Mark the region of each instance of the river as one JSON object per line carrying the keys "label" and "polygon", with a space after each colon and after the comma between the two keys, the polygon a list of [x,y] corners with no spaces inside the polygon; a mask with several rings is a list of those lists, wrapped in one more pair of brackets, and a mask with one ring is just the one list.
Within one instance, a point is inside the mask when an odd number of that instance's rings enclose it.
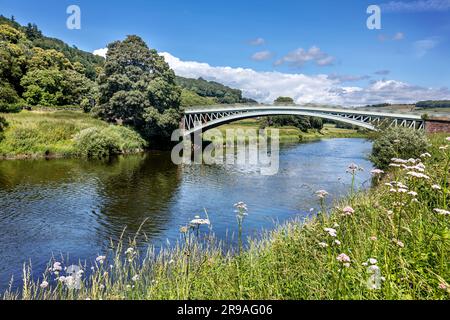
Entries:
{"label": "river", "polygon": [[110,239],[117,240],[126,226],[125,236],[134,235],[143,221],[147,219],[141,231],[148,238],[140,244],[160,246],[176,242],[179,237],[179,228],[187,223],[197,215],[204,217],[204,209],[208,212],[215,234],[220,238],[232,243],[237,228],[233,204],[239,201],[247,203],[250,212],[244,223],[244,236],[258,236],[262,229],[269,229],[288,219],[313,215],[318,206],[315,191],[324,188],[330,193],[329,202],[348,193],[351,177],[346,171],[348,165],[353,162],[363,167],[365,171],[358,173],[356,182],[359,188],[370,187],[370,172],[372,165],[367,159],[371,149],[371,143],[363,139],[329,139],[306,143],[282,145],[280,149],[280,166],[278,174],[271,176],[263,176],[254,168],[227,165],[199,166],[175,166],[170,159],[170,152],[153,152],[140,155],[119,157],[109,161],[84,161],[75,159],[0,161],[0,291],[5,291],[14,275],[14,286],[19,285],[23,262],[32,261],[34,274],[41,275],[52,255],[68,257],[71,262],[92,261],[100,254],[104,254],[107,250]]}

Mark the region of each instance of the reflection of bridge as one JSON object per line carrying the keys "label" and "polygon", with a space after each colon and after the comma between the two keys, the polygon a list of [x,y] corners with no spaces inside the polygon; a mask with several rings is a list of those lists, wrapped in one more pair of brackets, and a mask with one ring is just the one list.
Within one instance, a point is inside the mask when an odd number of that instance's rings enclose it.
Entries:
{"label": "reflection of bridge", "polygon": [[242,119],[266,116],[283,115],[309,116],[322,118],[346,123],[371,130],[375,130],[379,127],[402,126],[422,130],[425,128],[425,122],[420,115],[395,113],[379,112],[355,109],[335,108],[309,107],[304,107],[292,105],[283,106],[279,105],[256,105],[258,106],[206,107],[186,110],[181,125],[187,135],[203,131],[231,122]]}

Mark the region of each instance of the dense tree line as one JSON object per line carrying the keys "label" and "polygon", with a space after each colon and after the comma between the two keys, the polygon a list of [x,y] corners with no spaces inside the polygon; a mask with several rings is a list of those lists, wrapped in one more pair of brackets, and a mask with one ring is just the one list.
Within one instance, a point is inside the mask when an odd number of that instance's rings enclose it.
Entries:
{"label": "dense tree line", "polygon": [[16,28],[14,20],[9,23],[0,23],[0,112],[14,111],[25,105],[58,106],[72,104],[81,104],[84,99],[94,99],[94,82],[86,76],[86,67],[79,61],[74,62],[67,58],[64,53],[53,49],[44,49],[35,45],[29,37],[36,40],[40,33],[36,27],[32,25],[26,27]]}
{"label": "dense tree line", "polygon": [[416,103],[416,108],[424,108],[422,109],[431,108],[450,108],[450,100],[429,100],[427,101],[420,101]]}
{"label": "dense tree line", "polygon": [[238,89],[234,89],[213,81],[208,81],[202,78],[195,79],[191,79],[178,76],[176,78],[176,83],[181,87],[195,93],[199,96],[213,99],[215,103],[224,104],[249,103],[257,103],[255,100],[243,97],[242,95],[242,91]]}

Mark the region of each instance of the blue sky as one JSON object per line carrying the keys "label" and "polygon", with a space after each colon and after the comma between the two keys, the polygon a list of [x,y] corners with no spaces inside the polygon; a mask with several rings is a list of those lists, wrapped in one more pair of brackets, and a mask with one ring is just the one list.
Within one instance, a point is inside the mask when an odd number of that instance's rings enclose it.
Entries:
{"label": "blue sky", "polygon": [[[130,34],[138,34],[152,47],[163,53],[178,74],[189,76],[203,76],[241,88],[248,95],[267,102],[278,94],[289,94],[301,102],[321,102],[341,104],[361,104],[387,100],[394,102],[407,102],[411,99],[450,97],[449,89],[450,85],[450,0],[373,1],[357,0],[337,0],[295,1],[285,0],[233,1],[192,0],[174,1],[162,0],[146,1],[142,0],[126,1],[0,0],[0,13],[6,16],[14,15],[22,24],[35,22],[46,35],[57,37],[90,53]],[[382,30],[370,30],[366,27],[367,7],[371,4],[381,5]],[[73,3],[81,8],[81,30],[66,29],[66,8]],[[245,77],[257,77],[254,86]],[[278,82],[271,91],[273,81]],[[244,75],[240,68],[246,68]]]}

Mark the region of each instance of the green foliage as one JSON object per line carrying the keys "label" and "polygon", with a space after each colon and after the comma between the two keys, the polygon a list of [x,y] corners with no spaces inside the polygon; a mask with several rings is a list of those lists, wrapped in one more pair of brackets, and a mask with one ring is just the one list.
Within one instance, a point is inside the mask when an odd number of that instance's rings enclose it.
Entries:
{"label": "green foliage", "polygon": [[258,103],[254,100],[242,97],[242,91],[237,89],[233,89],[222,84],[212,81],[208,81],[202,78],[196,79],[191,79],[178,76],[176,78],[176,82],[179,86],[183,88],[191,91],[202,97],[211,98],[215,99],[217,103],[225,104],[244,103]]}
{"label": "green foliage", "polygon": [[278,97],[274,102],[274,104],[286,104],[290,105],[295,104],[294,100],[290,97]]}
{"label": "green foliage", "polygon": [[203,97],[199,95],[195,92],[187,89],[182,89],[181,94],[181,106],[184,108],[195,106],[204,106],[213,105],[217,103],[217,101],[213,98],[207,97]]}
{"label": "green foliage", "polygon": [[95,128],[109,138],[113,140],[114,150],[118,150],[119,153],[131,153],[141,150],[145,147],[145,142],[137,133],[128,128],[120,126],[114,126],[110,129],[108,124],[103,121],[93,118],[88,114],[77,111],[57,111],[45,112],[47,111],[35,112],[23,111],[16,114],[5,114],[4,116],[9,124],[8,130],[4,131],[4,139],[0,143],[0,157],[12,158],[35,157],[51,157],[74,156],[80,155],[79,150],[74,139],[81,131],[90,128]]}
{"label": "green foliage", "polygon": [[125,127],[111,125],[111,126],[104,128],[91,127],[83,130],[76,135],[74,139],[76,144],[77,153],[83,157],[92,158],[102,158],[121,153],[129,153],[142,151],[145,145],[145,141],[135,132]]}
{"label": "green foliage", "polygon": [[99,106],[93,109],[93,112],[108,122],[120,122],[125,125],[132,126],[144,134],[150,141],[152,137],[167,137],[177,127],[181,117],[180,110],[180,88],[174,83],[175,75],[163,58],[154,50],[150,50],[142,39],[137,36],[129,36],[123,41],[116,41],[108,46],[108,53],[103,72],[98,79],[99,87]]}
{"label": "green foliage", "polygon": [[292,126],[297,128],[306,133],[309,129],[321,130],[323,127],[323,123],[322,119],[313,117],[301,116],[281,115],[283,116],[278,116],[268,117],[263,120],[262,125],[263,127],[270,126],[281,127],[288,126]]}
{"label": "green foliage", "polygon": [[392,161],[393,158],[400,158],[404,159],[417,158],[427,150],[428,144],[427,138],[424,132],[409,128],[397,127],[395,128],[389,128],[380,132],[374,139],[371,160],[377,168],[386,169]]}
{"label": "green foliage", "polygon": [[427,101],[420,101],[416,103],[416,108],[420,108],[424,109],[431,108],[450,108],[450,100],[429,100]]}
{"label": "green foliage", "polygon": [[5,129],[8,125],[8,124],[5,118],[0,116],[0,141],[3,140],[4,136],[4,133],[3,133]]}

